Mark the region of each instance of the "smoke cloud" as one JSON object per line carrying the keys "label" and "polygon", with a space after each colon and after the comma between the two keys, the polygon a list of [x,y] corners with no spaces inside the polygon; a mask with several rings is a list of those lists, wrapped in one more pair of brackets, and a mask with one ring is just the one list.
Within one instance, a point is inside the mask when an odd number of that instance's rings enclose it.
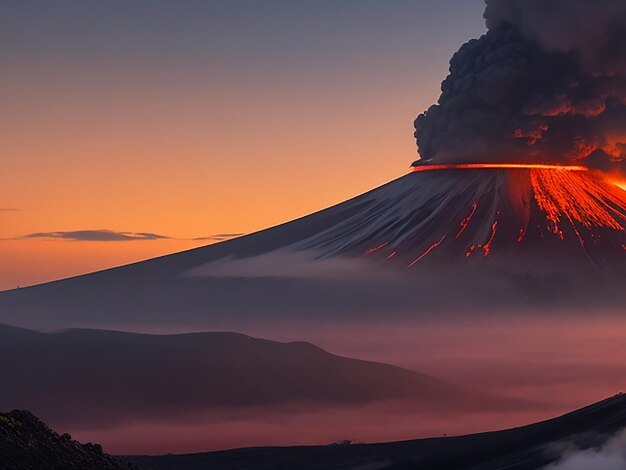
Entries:
{"label": "smoke cloud", "polygon": [[609,171],[624,171],[626,158],[626,3],[621,0],[486,0],[485,15],[488,31],[482,38],[469,41],[451,58],[449,75],[442,84],[442,92],[438,102],[415,120],[415,133],[421,158],[441,163],[505,161],[579,163]]}

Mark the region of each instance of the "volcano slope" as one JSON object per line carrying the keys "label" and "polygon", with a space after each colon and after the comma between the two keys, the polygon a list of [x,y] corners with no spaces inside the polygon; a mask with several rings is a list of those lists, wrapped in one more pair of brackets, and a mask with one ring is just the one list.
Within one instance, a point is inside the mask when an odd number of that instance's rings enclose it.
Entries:
{"label": "volcano slope", "polygon": [[28,288],[0,293],[0,322],[35,328],[90,326],[124,328],[200,326],[232,326],[232,321],[264,318],[372,315],[455,309],[490,309],[553,305],[570,308],[618,306],[624,301],[623,283],[626,278],[626,192],[604,180],[599,173],[577,167],[531,166],[518,165],[509,167],[473,167],[427,166],[353,199],[289,223],[226,242],[113,269]]}

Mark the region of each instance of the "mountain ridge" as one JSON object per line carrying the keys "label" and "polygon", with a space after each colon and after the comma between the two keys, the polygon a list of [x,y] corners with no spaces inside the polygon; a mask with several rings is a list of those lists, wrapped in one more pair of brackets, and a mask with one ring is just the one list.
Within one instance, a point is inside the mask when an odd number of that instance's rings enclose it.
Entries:
{"label": "mountain ridge", "polygon": [[136,456],[128,458],[153,470],[198,470],[208,468],[215,470],[237,469],[242,470],[285,470],[296,468],[303,470],[353,470],[369,468],[383,470],[435,469],[440,470],[535,470],[557,462],[568,456],[568,452],[600,449],[614,436],[626,427],[626,395],[620,394],[558,417],[525,426],[503,430],[458,436],[431,438],[417,440],[370,444],[353,444],[349,442],[326,446],[268,447],[247,448],[205,453],[156,456]]}
{"label": "mountain ridge", "polygon": [[55,424],[77,425],[86,420],[109,425],[132,416],[146,418],[208,413],[221,410],[254,409],[266,407],[295,406],[306,409],[322,406],[359,406],[378,403],[411,403],[417,409],[489,410],[525,406],[522,402],[472,390],[428,375],[387,364],[338,356],[308,342],[281,343],[236,333],[196,333],[173,335],[154,335],[94,330],[68,330],[57,333],[40,333],[16,328],[0,326],[0,352],[6,363],[4,373],[11,381],[11,387],[0,388],[0,408],[15,407],[29,409]]}

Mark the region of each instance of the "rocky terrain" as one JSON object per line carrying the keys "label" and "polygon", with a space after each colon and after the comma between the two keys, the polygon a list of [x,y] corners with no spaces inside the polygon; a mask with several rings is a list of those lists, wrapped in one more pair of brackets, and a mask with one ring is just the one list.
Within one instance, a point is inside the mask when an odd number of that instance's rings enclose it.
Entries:
{"label": "rocky terrain", "polygon": [[104,453],[100,445],[90,443],[82,444],[72,439],[69,434],[58,435],[29,411],[15,410],[8,413],[0,413],[0,469],[5,470],[41,470],[45,469],[54,470],[137,470],[141,468],[137,465],[125,462]]}

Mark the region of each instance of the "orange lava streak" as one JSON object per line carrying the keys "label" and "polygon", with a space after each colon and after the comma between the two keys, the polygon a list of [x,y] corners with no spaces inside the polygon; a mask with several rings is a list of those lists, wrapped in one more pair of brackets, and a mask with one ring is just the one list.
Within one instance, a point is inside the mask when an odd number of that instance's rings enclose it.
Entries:
{"label": "orange lava streak", "polygon": [[[496,235],[498,223],[498,220],[494,220],[491,229],[491,234],[489,239],[486,243],[482,244],[472,244],[469,248],[466,253],[466,258],[470,258],[476,249],[479,248],[483,249],[484,253],[483,257],[488,257],[491,252],[491,246]],[[498,211],[498,215],[500,214]]]}
{"label": "orange lava streak", "polygon": [[522,163],[518,164],[498,163],[467,163],[465,164],[447,164],[421,165],[413,167],[413,172],[418,172],[442,170],[450,170],[461,169],[465,170],[498,169],[515,169],[556,170],[572,172],[584,172],[589,170],[587,167],[574,165],[539,164],[526,164]]}
{"label": "orange lava streak", "polygon": [[458,239],[466,229],[474,215],[477,209],[478,203],[474,202],[472,206],[472,209],[470,214],[462,220],[460,224],[460,228],[455,238]]}
{"label": "orange lava streak", "polygon": [[492,225],[492,231],[490,239],[482,247],[484,251],[484,255],[485,257],[489,256],[489,255],[491,251],[491,246],[495,237],[498,223],[497,219]]}
{"label": "orange lava streak", "polygon": [[397,251],[393,251],[387,258],[387,260],[391,260],[393,258],[397,255]]}
{"label": "orange lava streak", "polygon": [[534,169],[529,172],[536,202],[553,225],[552,230],[555,234],[559,232],[558,224],[564,219],[568,220],[576,232],[575,221],[588,229],[595,227],[608,228],[619,231],[625,230],[622,224],[626,210],[626,200],[606,188],[601,182],[586,174],[548,171],[540,169]]}
{"label": "orange lava streak", "polygon": [[439,241],[431,245],[426,251],[407,266],[407,269],[410,268],[426,256],[432,251],[442,244],[446,237],[446,235],[444,235]]}
{"label": "orange lava streak", "polygon": [[385,247],[389,244],[389,241],[375,247],[366,250],[363,256],[366,256],[375,252]]}
{"label": "orange lava streak", "polygon": [[527,230],[526,228],[522,228],[519,233],[518,235],[517,242],[520,243],[522,242],[526,234]]}

